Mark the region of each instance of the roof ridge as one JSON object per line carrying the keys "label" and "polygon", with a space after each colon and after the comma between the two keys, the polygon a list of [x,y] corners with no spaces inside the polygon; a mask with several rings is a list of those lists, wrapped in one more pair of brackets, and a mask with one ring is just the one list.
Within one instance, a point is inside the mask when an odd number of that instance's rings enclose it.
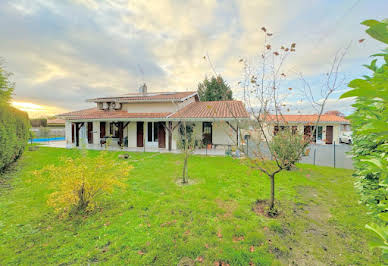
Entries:
{"label": "roof ridge", "polygon": [[198,101],[202,103],[206,103],[213,102],[211,103],[218,102],[243,102],[240,100],[221,100],[217,101]]}

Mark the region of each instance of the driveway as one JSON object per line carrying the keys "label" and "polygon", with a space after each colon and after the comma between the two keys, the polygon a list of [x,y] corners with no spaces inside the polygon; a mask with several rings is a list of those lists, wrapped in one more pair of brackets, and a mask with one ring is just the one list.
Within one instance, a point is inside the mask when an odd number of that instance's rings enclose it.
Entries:
{"label": "driveway", "polygon": [[[345,144],[340,144],[330,145],[322,145],[312,144],[307,148],[311,150],[308,155],[303,157],[300,161],[302,163],[319,165],[320,166],[326,166],[340,168],[353,169],[353,164],[351,154],[347,154],[351,151],[351,145]],[[252,156],[254,152],[257,148],[255,143],[249,143],[249,156]],[[264,154],[270,157],[270,154],[267,147],[266,148],[264,144],[260,146]],[[315,161],[314,158],[314,153],[315,155]],[[335,152],[333,151],[335,147]]]}
{"label": "driveway", "polygon": [[322,166],[329,166],[338,168],[342,168],[353,169],[353,165],[352,158],[351,154],[349,154],[352,146],[347,144],[335,144],[335,156],[334,153],[334,145],[319,145],[313,144],[315,145],[310,145],[310,151],[309,155],[302,158],[301,163],[314,164],[314,152],[315,154],[315,164]]}

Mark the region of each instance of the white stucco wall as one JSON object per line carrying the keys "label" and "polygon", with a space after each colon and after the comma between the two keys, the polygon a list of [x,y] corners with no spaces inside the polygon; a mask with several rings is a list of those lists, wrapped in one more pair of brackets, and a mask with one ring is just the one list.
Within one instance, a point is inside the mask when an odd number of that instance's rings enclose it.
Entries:
{"label": "white stucco wall", "polygon": [[130,113],[147,113],[166,112],[173,112],[177,111],[177,104],[171,103],[172,102],[168,102],[166,103],[127,103],[123,104],[123,110],[125,110]]}
{"label": "white stucco wall", "polygon": [[128,147],[133,148],[135,148],[137,144],[137,123],[132,121],[127,127],[127,130],[126,130],[128,137]]}
{"label": "white stucco wall", "polygon": [[93,144],[100,144],[100,122],[96,121],[94,121],[93,124]]}
{"label": "white stucco wall", "polygon": [[[213,144],[222,145],[237,145],[237,136],[234,130],[225,122],[213,122],[213,133],[212,140]],[[237,127],[237,123],[235,122],[230,122],[236,130]]]}
{"label": "white stucco wall", "polygon": [[72,123],[68,120],[66,120],[65,123],[65,140],[67,145],[73,144],[72,143]]}

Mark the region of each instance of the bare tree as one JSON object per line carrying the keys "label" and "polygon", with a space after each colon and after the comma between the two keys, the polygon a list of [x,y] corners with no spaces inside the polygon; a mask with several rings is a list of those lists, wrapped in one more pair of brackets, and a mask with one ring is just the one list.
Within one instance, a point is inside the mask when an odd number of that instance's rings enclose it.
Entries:
{"label": "bare tree", "polygon": [[[245,154],[245,162],[252,168],[258,170],[269,177],[271,184],[268,215],[277,215],[275,204],[275,178],[278,173],[286,169],[290,169],[304,154],[306,149],[315,137],[317,127],[329,96],[342,84],[339,80],[339,68],[347,49],[342,50],[337,53],[325,78],[325,86],[322,86],[320,98],[317,100],[312,88],[303,75],[298,74],[304,86],[303,97],[309,100],[316,113],[315,120],[310,126],[311,132],[306,136],[286,120],[283,113],[289,110],[289,97],[295,90],[285,85],[288,76],[284,70],[286,59],[296,51],[296,42],[275,49],[269,41],[272,35],[264,26],[261,29],[264,35],[264,43],[261,52],[253,62],[243,58],[239,60],[243,64],[244,78],[240,83],[243,88],[243,100],[251,116],[247,130],[239,129],[238,135],[249,135],[251,144],[249,148],[236,145],[241,153]],[[210,64],[215,73],[214,66]],[[234,110],[229,110],[232,114]]]}
{"label": "bare tree", "polygon": [[200,132],[200,128],[194,123],[189,123],[188,124],[186,120],[182,120],[179,125],[177,130],[175,132],[175,138],[177,142],[177,146],[182,152],[184,156],[184,163],[182,171],[182,184],[188,184],[188,160],[190,156],[196,148],[201,146],[202,142],[202,138]]}

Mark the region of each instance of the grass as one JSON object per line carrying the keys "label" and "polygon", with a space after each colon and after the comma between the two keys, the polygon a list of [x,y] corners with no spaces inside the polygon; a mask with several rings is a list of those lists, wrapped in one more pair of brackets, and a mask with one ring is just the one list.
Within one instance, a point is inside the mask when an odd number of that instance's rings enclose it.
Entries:
{"label": "grass", "polygon": [[[279,173],[276,182],[276,194],[282,214],[276,220],[255,214],[252,210],[255,200],[269,198],[269,182],[268,178],[241,165],[238,160],[232,158],[193,156],[189,162],[189,175],[194,184],[187,186],[178,186],[176,182],[182,169],[182,155],[150,153],[130,153],[131,158],[121,162],[135,166],[126,182],[128,186],[124,189],[117,190],[101,203],[101,209],[87,217],[80,216],[69,219],[60,219],[46,203],[50,190],[49,185],[35,180],[31,172],[46,165],[58,164],[61,157],[77,156],[78,151],[65,149],[41,148],[37,151],[27,151],[12,170],[0,176],[0,264],[63,264],[84,264],[88,263],[146,265],[175,265],[184,260],[197,260],[195,264],[212,265],[216,262],[224,262],[233,265],[279,265],[283,264],[316,265],[338,264],[343,265],[373,265],[379,263],[378,256],[370,251],[367,243],[373,236],[363,227],[368,221],[365,208],[357,203],[358,197],[354,189],[350,170],[304,165],[298,165],[298,170]],[[95,156],[99,151],[88,151],[88,156]],[[117,158],[119,152],[111,152],[110,156]]]}

